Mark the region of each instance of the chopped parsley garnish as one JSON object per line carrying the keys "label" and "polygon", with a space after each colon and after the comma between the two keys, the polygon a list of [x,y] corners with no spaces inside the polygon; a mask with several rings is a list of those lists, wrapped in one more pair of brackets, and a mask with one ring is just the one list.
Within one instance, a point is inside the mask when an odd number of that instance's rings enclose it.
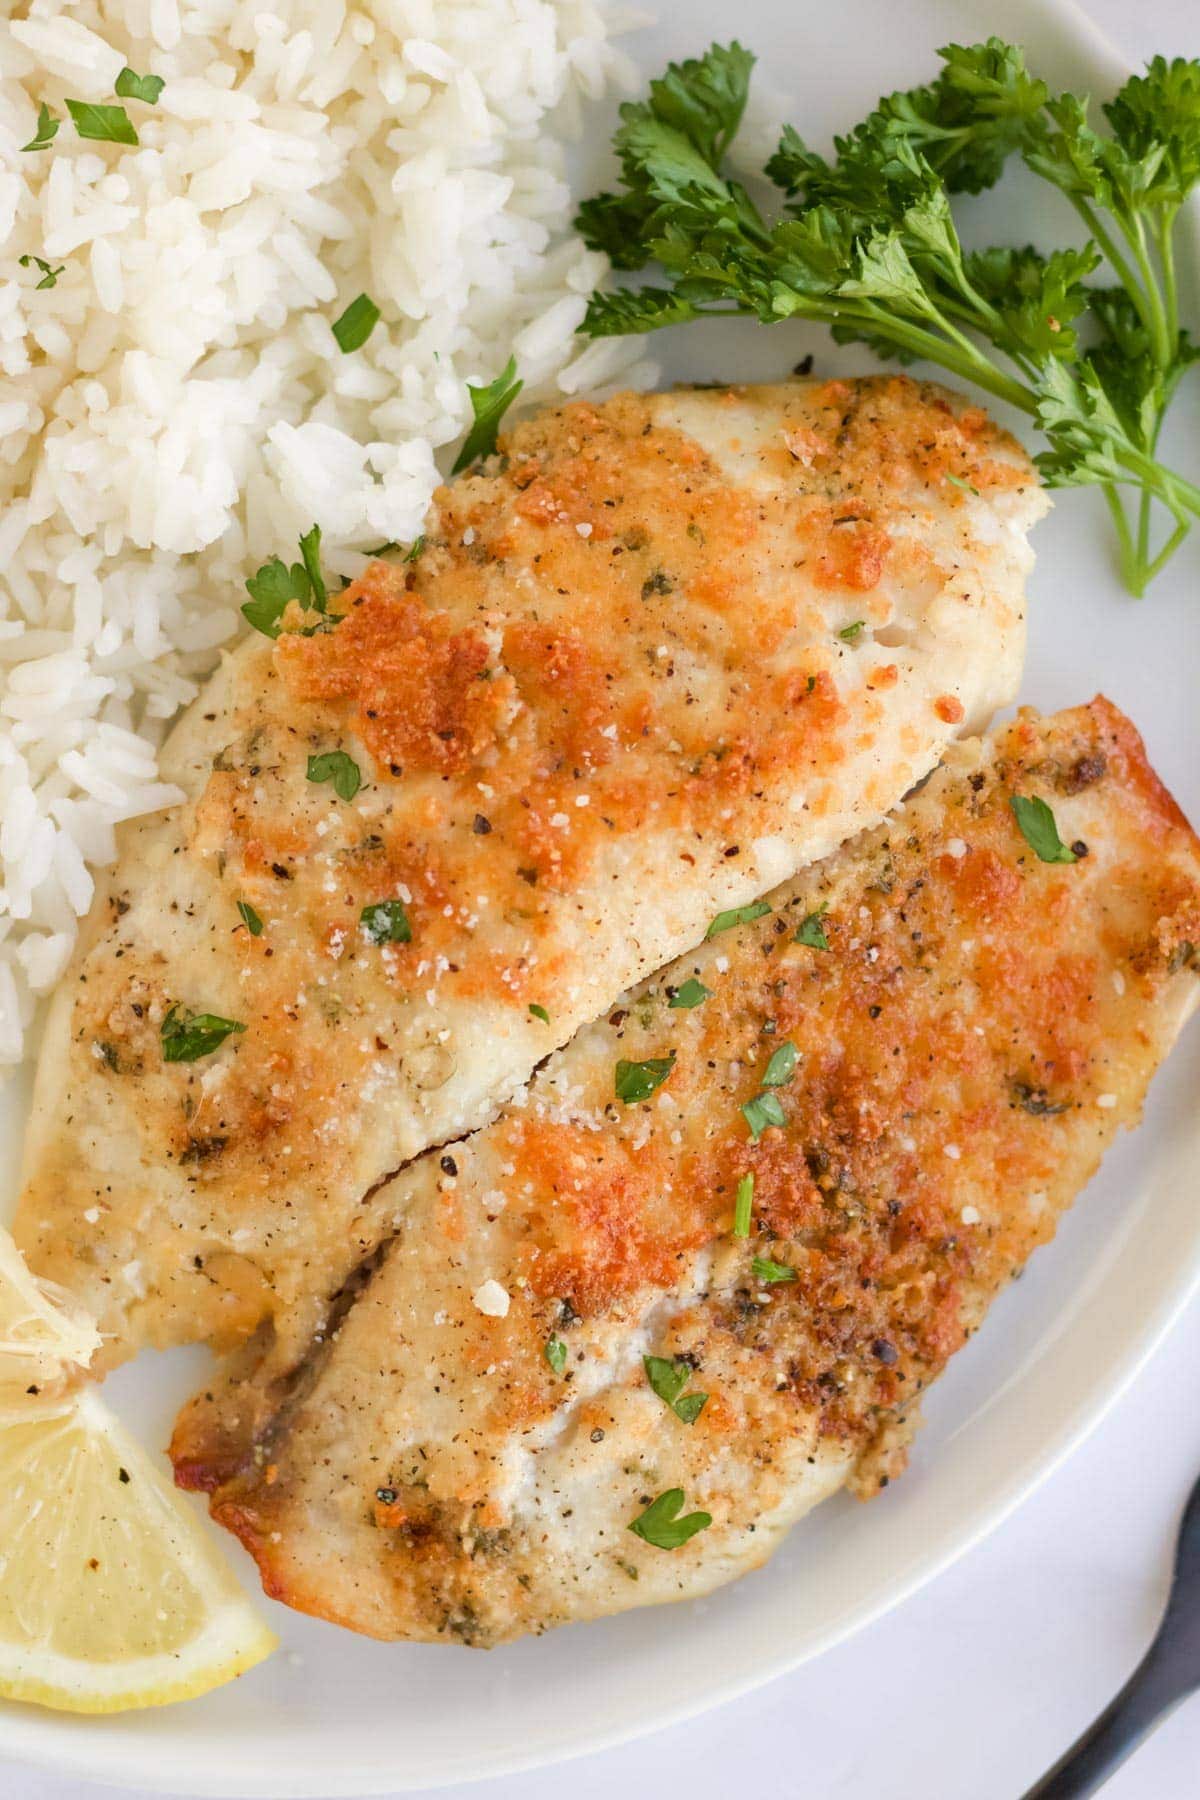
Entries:
{"label": "chopped parsley garnish", "polygon": [[750,1236],[755,1179],[753,1171],[740,1178],[737,1186],[732,1236],[744,1239]]}
{"label": "chopped parsley garnish", "polygon": [[795,934],[793,941],[810,948],[829,951],[830,946],[824,931],[823,919],[827,909],[827,903],[823,902],[818,908],[805,916]]}
{"label": "chopped parsley garnish", "polygon": [[348,354],[362,347],[370,336],[381,315],[379,309],[366,293],[360,293],[331,325],[332,332],[343,354]]}
{"label": "chopped parsley garnish", "polygon": [[124,107],[98,104],[67,99],[66,105],[80,137],[87,140],[119,143],[137,147],[140,141],[137,132]]}
{"label": "chopped parsley garnish", "polygon": [[667,1550],[678,1548],[712,1524],[711,1515],[705,1511],[695,1511],[682,1517],[678,1516],[684,1502],[683,1489],[674,1488],[665,1491],[652,1501],[638,1517],[629,1524],[628,1529],[653,1546]]}
{"label": "chopped parsley garnish", "polygon": [[140,76],[131,68],[127,66],[122,69],[115,82],[115,92],[119,97],[136,99],[152,106],[156,104],[165,86],[164,78],[151,74]]}
{"label": "chopped parsley garnish", "polygon": [[214,1053],[230,1034],[244,1032],[245,1024],[208,1013],[191,1013],[174,1004],[163,1019],[160,1033],[163,1061],[168,1062],[191,1062]]}
{"label": "chopped parsley garnish", "polygon": [[769,1284],[794,1281],[796,1277],[795,1268],[764,1257],[753,1257],[751,1265],[753,1273],[763,1282]]}
{"label": "chopped parsley garnish", "polygon": [[404,558],[405,563],[414,563],[418,560],[424,549],[426,540],[424,534],[419,534],[412,542]]}
{"label": "chopped parsley garnish", "polygon": [[669,1000],[669,1009],[691,1009],[699,1005],[712,995],[712,991],[695,977],[689,977],[677,988]]}
{"label": "chopped parsley garnish", "polygon": [[412,939],[412,927],[403,902],[398,899],[390,899],[364,907],[360,914],[360,928],[368,943],[375,945],[386,943],[409,943]]}
{"label": "chopped parsley garnish", "polygon": [[770,913],[772,909],[771,904],[764,900],[759,900],[743,906],[721,912],[712,920],[705,934],[706,941],[734,927],[754,921]]}
{"label": "chopped parsley garnish", "polygon": [[312,783],[331,782],[338,797],[347,802],[353,800],[361,784],[361,774],[358,766],[348,754],[341,749],[309,756],[307,760],[306,777]]}
{"label": "chopped parsley garnish", "polygon": [[740,1109],[750,1130],[753,1141],[757,1142],[765,1130],[772,1126],[783,1127],[786,1123],[786,1115],[776,1094],[768,1091],[759,1093],[756,1097],[742,1105]]}
{"label": "chopped parsley garnish", "polygon": [[49,146],[58,132],[61,121],[43,101],[39,108],[36,133],[33,139],[21,147],[21,152],[34,152],[42,150]]}
{"label": "chopped parsley garnish", "polygon": [[646,1099],[668,1079],[675,1064],[676,1054],[673,1050],[666,1058],[652,1058],[638,1062],[621,1059],[616,1063],[614,1082],[616,1097],[628,1106]]}
{"label": "chopped parsley garnish", "polygon": [[312,609],[324,614],[327,606],[327,588],[321,571],[320,560],[321,529],[316,523],[298,540],[304,569],[310,585]]}
{"label": "chopped parsley garnish", "polygon": [[838,633],[839,638],[849,643],[855,641],[864,629],[865,621],[860,619],[840,629]]}
{"label": "chopped parsley garnish", "polygon": [[36,255],[24,254],[18,258],[19,265],[24,268],[29,268],[32,262],[41,273],[41,279],[37,282],[35,291],[54,288],[57,282],[57,277],[65,271],[65,264],[54,267],[47,261]]}
{"label": "chopped parsley garnish", "polygon": [[243,901],[238,901],[237,906],[237,911],[252,936],[257,937],[261,935],[264,928],[263,920],[254,907]]}
{"label": "chopped parsley garnish", "polygon": [[246,579],[245,585],[252,598],[240,608],[248,623],[259,632],[272,638],[278,637],[281,628],[280,620],[288,604],[294,599],[304,604],[308,595],[307,576],[301,585],[293,572],[297,570],[304,576],[302,565],[297,564],[290,570],[279,557],[274,557],[259,568],[255,575]]}
{"label": "chopped parsley garnish", "polygon": [[945,476],[946,481],[965,492],[969,493],[975,497],[979,497],[979,489],[969,482],[948,471]]}
{"label": "chopped parsley garnish", "polygon": [[320,528],[315,524],[298,540],[302,561],[287,566],[278,555],[273,557],[244,583],[252,599],[240,608],[249,625],[265,635],[275,639],[280,634],[282,617],[289,603],[294,600],[302,607],[324,615],[327,607],[327,590],[320,566]]}
{"label": "chopped parsley garnish", "polygon": [[1023,838],[1042,862],[1069,864],[1078,860],[1075,852],[1061,841],[1052,810],[1040,797],[1029,798],[1013,794],[1010,798],[1010,805]]}
{"label": "chopped parsley garnish", "polygon": [[774,1051],[762,1076],[763,1087],[780,1087],[786,1085],[794,1073],[798,1057],[796,1046],[789,1040],[784,1040]]}
{"label": "chopped parsley garnish", "polygon": [[692,1424],[701,1412],[708,1398],[708,1394],[695,1392],[685,1395],[683,1391],[694,1372],[686,1361],[673,1362],[665,1358],[645,1355],[643,1362],[648,1381],[655,1394],[686,1424]]}
{"label": "chopped parsley garnish", "polygon": [[551,1023],[550,1016],[546,1008],[539,1003],[530,1003],[528,1007],[529,1013],[546,1025]]}
{"label": "chopped parsley garnish", "polygon": [[568,1358],[568,1348],[565,1342],[556,1335],[552,1335],[546,1342],[543,1349],[544,1358],[556,1375],[562,1375]]}
{"label": "chopped parsley garnish", "polygon": [[521,391],[524,382],[516,376],[516,359],[511,355],[505,367],[492,383],[478,387],[467,385],[473,413],[473,421],[450,473],[458,474],[474,462],[492,453],[495,449],[499,427],[505,413]]}

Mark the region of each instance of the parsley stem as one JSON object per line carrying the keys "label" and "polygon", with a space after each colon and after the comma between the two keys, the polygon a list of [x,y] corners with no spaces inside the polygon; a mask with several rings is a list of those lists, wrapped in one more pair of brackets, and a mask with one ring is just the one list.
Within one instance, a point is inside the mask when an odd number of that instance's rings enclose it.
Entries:
{"label": "parsley stem", "polygon": [[1103,483],[1102,488],[1103,495],[1110,512],[1118,542],[1118,555],[1123,582],[1136,598],[1142,598],[1144,589],[1139,579],[1138,568],[1138,558],[1123,502],[1117,487],[1114,483]]}
{"label": "parsley stem", "polygon": [[892,340],[915,355],[937,363],[951,372],[976,382],[994,395],[1030,415],[1036,414],[1036,402],[1029,390],[1003,372],[964,335],[947,324],[944,329],[953,333],[951,339],[899,318],[874,302],[865,301],[856,305],[836,301],[828,307],[815,307],[809,316],[824,316],[836,321],[840,312],[868,324],[873,331]]}
{"label": "parsley stem", "polygon": [[[1144,586],[1145,577],[1142,573],[1146,566],[1149,555],[1149,543],[1151,512],[1151,495],[1148,487],[1142,487],[1138,509],[1137,540],[1136,552],[1137,562],[1137,581]],[[1142,597],[1141,592],[1136,597]]]}
{"label": "parsley stem", "polygon": [[1176,278],[1174,248],[1174,227],[1177,208],[1164,206],[1159,212],[1156,229],[1157,246],[1163,274],[1163,286],[1168,333],[1173,355],[1178,345],[1179,333],[1178,295]]}
{"label": "parsley stem", "polygon": [[1132,232],[1126,227],[1126,235],[1138,265],[1151,314],[1150,332],[1154,345],[1155,359],[1161,369],[1169,367],[1175,355],[1177,346],[1170,336],[1158,282],[1147,252],[1144,227],[1141,218],[1134,216]]}
{"label": "parsley stem", "polygon": [[1114,237],[1105,226],[1093,206],[1081,196],[1068,195],[1073,205],[1126,289],[1152,341],[1156,363],[1165,370],[1175,354],[1175,340],[1170,337],[1156,278],[1146,252],[1144,234],[1140,219],[1134,218],[1132,230],[1126,221],[1118,221],[1137,268],[1137,274],[1118,248]]}
{"label": "parsley stem", "polygon": [[1152,330],[1139,284],[1129,264],[1118,248],[1115,239],[1103,224],[1094,209],[1082,196],[1067,195],[1072,204],[1130,296],[1147,330]]}
{"label": "parsley stem", "polygon": [[[1167,542],[1152,561],[1139,573],[1143,588],[1155,578],[1180,546],[1191,530],[1190,521],[1185,518],[1178,521],[1176,528]],[[1142,588],[1134,591],[1141,597]]]}

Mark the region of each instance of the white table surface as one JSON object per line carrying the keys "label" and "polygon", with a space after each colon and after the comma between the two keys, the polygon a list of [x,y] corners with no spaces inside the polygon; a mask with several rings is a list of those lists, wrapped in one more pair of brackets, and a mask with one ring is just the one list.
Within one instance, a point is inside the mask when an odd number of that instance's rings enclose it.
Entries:
{"label": "white table surface", "polygon": [[[1017,1800],[1119,1688],[1144,1652],[1161,1612],[1176,1520],[1200,1465],[1200,1300],[1196,1301],[1099,1429],[996,1534],[910,1601],[847,1644],[763,1690],[679,1728],[567,1765],[462,1788],[429,1790],[436,1800],[612,1800],[725,1799],[738,1793],[773,1800]],[[1127,1762],[1105,1790],[1105,1800],[1200,1800],[1200,1699],[1183,1707]],[[1200,0],[1086,0],[1086,9],[1133,60],[1156,53],[1200,54]],[[116,1790],[3,1764],[0,1791],[6,1800],[109,1800]],[[1178,577],[1196,586],[1197,549]],[[996,0],[996,31],[1003,32],[1004,2]]]}

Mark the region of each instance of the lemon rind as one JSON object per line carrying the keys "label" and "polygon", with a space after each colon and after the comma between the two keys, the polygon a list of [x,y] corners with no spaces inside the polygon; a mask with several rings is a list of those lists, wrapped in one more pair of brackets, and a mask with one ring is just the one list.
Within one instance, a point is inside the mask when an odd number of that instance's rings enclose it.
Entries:
{"label": "lemon rind", "polygon": [[179,1650],[108,1665],[90,1663],[21,1645],[0,1642],[0,1698],[43,1706],[58,1711],[99,1714],[160,1706],[203,1696],[258,1665],[277,1647],[278,1639],[243,1602],[229,1602],[207,1622],[203,1631]]}

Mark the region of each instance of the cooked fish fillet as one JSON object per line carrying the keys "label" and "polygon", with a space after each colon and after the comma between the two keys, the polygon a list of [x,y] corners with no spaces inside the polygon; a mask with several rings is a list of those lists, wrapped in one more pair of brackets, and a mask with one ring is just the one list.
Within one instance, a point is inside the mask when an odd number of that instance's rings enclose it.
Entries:
{"label": "cooked fish fillet", "polygon": [[[354,1303],[287,1381],[265,1386],[247,1366],[181,1416],[172,1453],[183,1485],[215,1487],[213,1513],[253,1551],[269,1594],[378,1638],[453,1639],[484,1646],[560,1623],[701,1593],[763,1562],[795,1519],[847,1481],[868,1494],[901,1469],[919,1398],[1092,1173],[1117,1130],[1136,1121],[1150,1077],[1200,990],[1200,844],[1148,765],[1138,736],[1119,712],[1101,700],[1044,722],[1027,713],[990,742],[954,746],[943,769],[892,819],[770,898],[772,910],[674,963],[551,1059],[519,1102],[468,1141],[423,1157],[387,1186],[398,1232]],[[1044,800],[1075,862],[1042,862],[1017,828],[1012,797]],[[628,1529],[661,1496],[712,1523],[672,1549]],[[627,1064],[662,1084],[639,1100]]]}
{"label": "cooked fish fillet", "polygon": [[[382,1228],[369,1190],[416,1153],[478,1126],[546,1054],[644,974],[698,939],[715,910],[744,903],[885,813],[954,736],[1012,696],[1021,663],[1025,530],[1045,506],[1024,452],[975,408],[903,378],[639,396],[571,406],[518,427],[502,458],[440,493],[416,562],[374,565],[344,597],[336,630],[250,640],[231,657],[173,736],[163,769],[188,795],[175,815],[128,829],[114,877],[48,1026],[16,1233],[35,1270],[75,1292],[98,1317],[112,1361],[146,1342],[231,1341],[293,1309],[298,1342]],[[165,1062],[163,1030],[182,1048],[198,1060]],[[191,1014],[213,1015],[219,1024],[179,1035]]]}

